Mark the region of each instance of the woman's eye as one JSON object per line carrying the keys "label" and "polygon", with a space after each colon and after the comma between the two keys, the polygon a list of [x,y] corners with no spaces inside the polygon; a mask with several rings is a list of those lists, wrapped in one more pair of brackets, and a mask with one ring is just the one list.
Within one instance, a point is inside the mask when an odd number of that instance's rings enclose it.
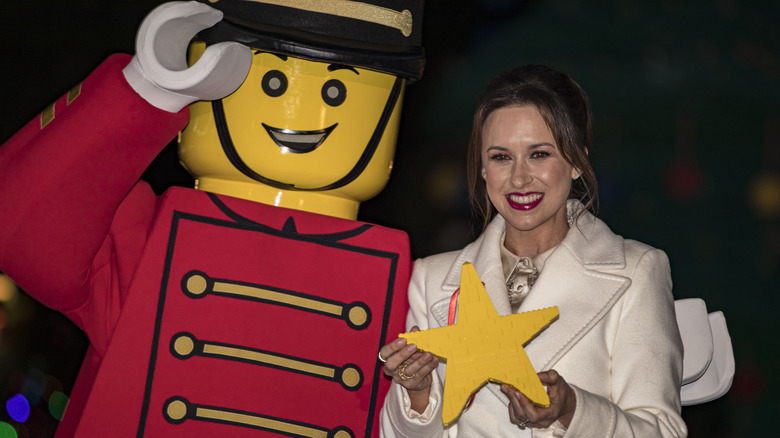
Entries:
{"label": "woman's eye", "polygon": [[262,90],[268,95],[272,97],[280,97],[286,90],[288,85],[288,81],[285,75],[281,71],[275,70],[271,70],[264,75],[262,79]]}
{"label": "woman's eye", "polygon": [[536,151],[531,154],[531,158],[544,158],[550,155],[548,152],[542,151]]}
{"label": "woman's eye", "polygon": [[490,156],[490,160],[497,161],[505,161],[510,159],[510,157],[506,154],[497,154]]}
{"label": "woman's eye", "polygon": [[322,88],[322,96],[323,100],[327,105],[335,107],[341,105],[345,101],[347,93],[346,86],[340,81],[335,79],[331,79],[324,84]]}

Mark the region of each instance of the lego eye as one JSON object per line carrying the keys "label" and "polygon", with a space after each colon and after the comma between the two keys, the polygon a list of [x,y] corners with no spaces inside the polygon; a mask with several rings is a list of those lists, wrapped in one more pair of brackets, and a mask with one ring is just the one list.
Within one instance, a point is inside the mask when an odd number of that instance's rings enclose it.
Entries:
{"label": "lego eye", "polygon": [[347,92],[345,85],[341,81],[334,79],[328,81],[323,85],[322,92],[322,97],[325,103],[331,106],[339,106],[345,101]]}
{"label": "lego eye", "polygon": [[262,90],[268,95],[272,97],[277,97],[282,95],[286,91],[288,84],[287,78],[281,71],[275,70],[271,70],[264,75],[262,79]]}

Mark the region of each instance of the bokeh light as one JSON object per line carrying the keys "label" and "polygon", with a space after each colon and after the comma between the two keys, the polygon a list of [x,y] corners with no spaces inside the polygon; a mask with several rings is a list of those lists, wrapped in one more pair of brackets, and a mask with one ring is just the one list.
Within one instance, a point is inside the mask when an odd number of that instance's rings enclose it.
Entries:
{"label": "bokeh light", "polygon": [[62,392],[64,391],[62,382],[56,377],[52,375],[46,375],[43,379],[41,385],[41,390],[42,396],[44,400],[48,400],[52,393],[56,391]]}
{"label": "bokeh light", "polygon": [[690,202],[698,200],[702,196],[705,185],[705,176],[703,170],[698,162],[689,158],[684,158],[673,161],[666,171],[666,183],[668,195],[672,198],[680,202]]}
{"label": "bokeh light", "polygon": [[63,393],[59,391],[54,391],[49,398],[48,404],[48,408],[50,413],[53,417],[59,421],[61,421],[64,415],[65,410],[68,404],[69,400],[68,396]]}
{"label": "bokeh light", "polygon": [[442,209],[454,209],[458,204],[463,202],[463,191],[462,182],[465,176],[461,175],[460,163],[455,163],[450,161],[440,163],[432,168],[426,179],[425,187],[427,199],[434,205]]}
{"label": "bokeh light", "polygon": [[22,384],[21,392],[27,401],[32,405],[38,405],[41,400],[41,386],[38,379],[30,375]]}
{"label": "bokeh light", "polygon": [[30,402],[21,394],[17,394],[9,398],[6,404],[6,408],[9,415],[13,420],[24,423],[28,419],[30,412]]}
{"label": "bokeh light", "polygon": [[9,424],[5,422],[0,421],[0,438],[18,438],[18,435],[14,428]]}
{"label": "bokeh light", "polygon": [[55,420],[51,418],[46,409],[38,406],[32,406],[29,418],[27,420],[22,426],[25,426],[30,437],[43,437],[51,435],[53,428],[56,424]]}
{"label": "bokeh light", "polygon": [[0,272],[0,303],[5,303],[11,301],[18,293],[17,287],[13,281],[6,275]]}
{"label": "bokeh light", "polygon": [[753,210],[760,216],[768,219],[772,219],[780,217],[780,174],[774,173],[765,173],[758,176],[754,179],[749,187],[749,197]]}

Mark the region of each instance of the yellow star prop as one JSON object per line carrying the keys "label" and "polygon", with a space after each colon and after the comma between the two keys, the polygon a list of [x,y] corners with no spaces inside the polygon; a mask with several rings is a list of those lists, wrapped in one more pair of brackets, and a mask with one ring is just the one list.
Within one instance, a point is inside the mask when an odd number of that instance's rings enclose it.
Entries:
{"label": "yellow star prop", "polygon": [[542,406],[549,406],[551,401],[522,346],[557,319],[559,313],[557,307],[548,308],[499,317],[476,271],[470,262],[462,265],[457,324],[399,335],[411,343],[416,344],[419,349],[433,353],[447,362],[443,399],[442,417],[445,427],[456,420],[470,395],[489,381],[510,384],[516,388],[533,402]]}

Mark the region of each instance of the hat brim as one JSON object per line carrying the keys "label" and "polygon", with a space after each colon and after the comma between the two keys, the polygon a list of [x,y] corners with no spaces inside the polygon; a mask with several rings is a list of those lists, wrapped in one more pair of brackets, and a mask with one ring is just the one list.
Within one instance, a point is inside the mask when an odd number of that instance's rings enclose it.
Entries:
{"label": "hat brim", "polygon": [[222,21],[198,34],[198,39],[208,44],[226,41],[235,41],[255,49],[318,61],[356,66],[388,73],[403,77],[411,81],[419,80],[422,76],[425,65],[424,49],[417,45],[400,46],[374,43],[329,36],[277,26],[254,24],[251,28],[238,23],[232,17],[226,17]]}

